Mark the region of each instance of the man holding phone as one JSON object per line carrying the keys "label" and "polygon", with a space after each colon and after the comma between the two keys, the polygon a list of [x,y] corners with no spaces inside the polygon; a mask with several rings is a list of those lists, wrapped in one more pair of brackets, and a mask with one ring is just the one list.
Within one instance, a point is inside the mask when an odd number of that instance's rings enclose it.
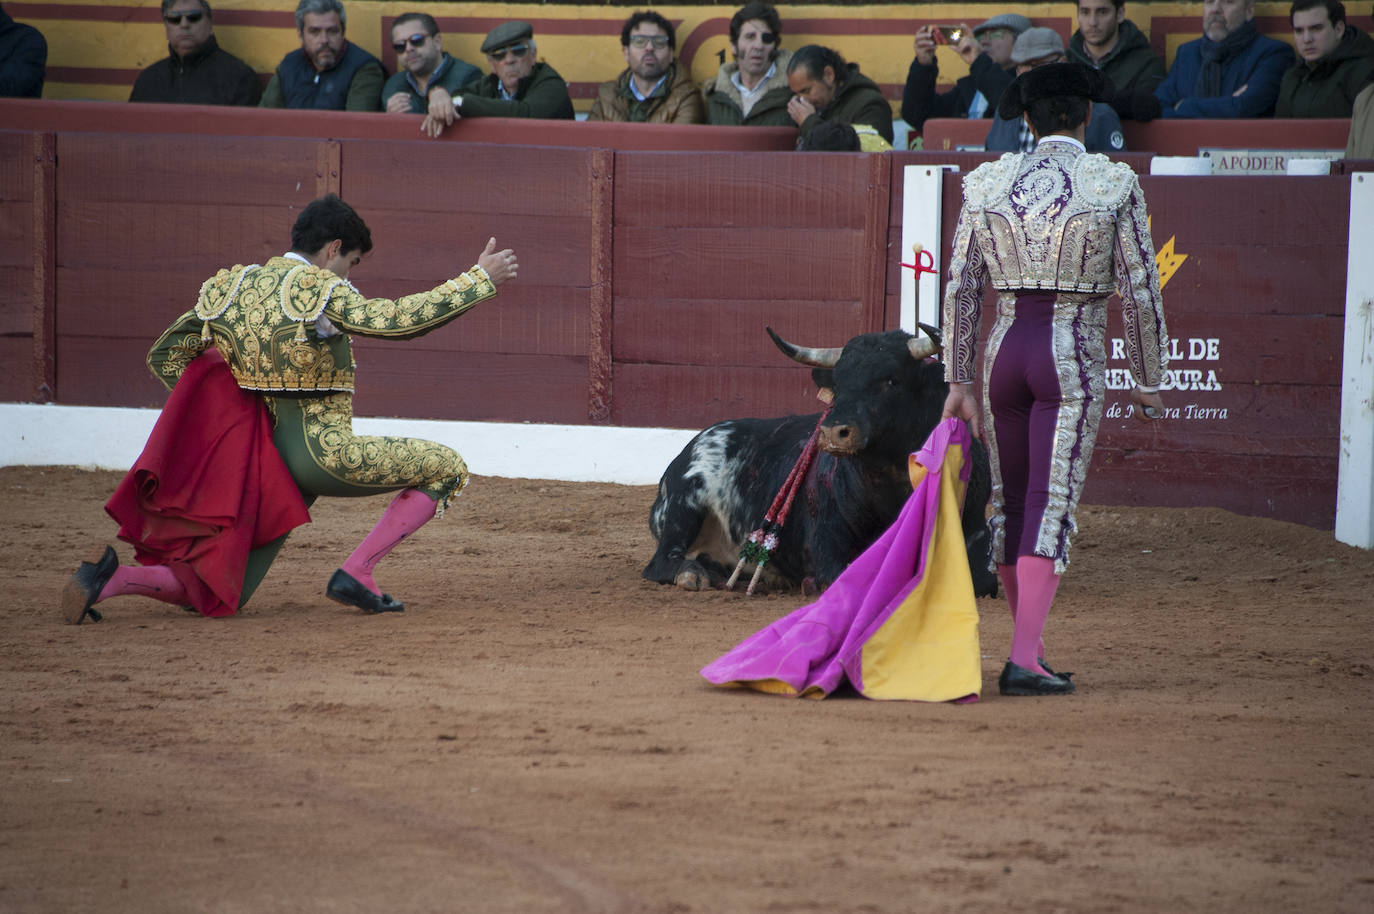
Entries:
{"label": "man holding phone", "polygon": [[[916,57],[910,67],[902,101],[901,114],[913,130],[920,131],[926,119],[933,117],[990,117],[1004,90],[1012,82],[1011,53],[1016,37],[1032,26],[1030,20],[1020,14],[1004,13],[993,17],[971,29],[967,26],[923,26],[917,31],[914,44]],[[937,93],[935,89],[939,74],[935,51],[938,42],[952,44],[956,52],[969,67],[969,74],[959,79],[949,92]]]}

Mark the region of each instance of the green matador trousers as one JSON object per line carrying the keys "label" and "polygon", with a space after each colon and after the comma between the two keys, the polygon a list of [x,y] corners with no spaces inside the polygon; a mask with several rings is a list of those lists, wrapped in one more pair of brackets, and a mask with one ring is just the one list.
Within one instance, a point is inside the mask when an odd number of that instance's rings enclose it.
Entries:
{"label": "green matador trousers", "polygon": [[[275,418],[274,442],[308,507],[320,496],[341,497],[363,497],[415,487],[437,503],[436,515],[441,515],[449,502],[468,482],[469,473],[462,457],[449,447],[422,439],[355,435],[352,430],[352,394],[336,393],[317,398],[266,397],[268,405]],[[239,608],[243,607],[255,592],[286,540],[289,533],[250,551]]]}

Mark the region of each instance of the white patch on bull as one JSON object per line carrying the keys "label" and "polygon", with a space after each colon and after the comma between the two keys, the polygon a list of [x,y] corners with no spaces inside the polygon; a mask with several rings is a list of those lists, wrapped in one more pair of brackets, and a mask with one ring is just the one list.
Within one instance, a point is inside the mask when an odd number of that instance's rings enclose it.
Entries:
{"label": "white patch on bull", "polygon": [[[688,556],[704,551],[721,562],[731,562],[730,554],[738,551],[740,544],[731,534],[731,518],[735,516],[739,505],[739,482],[742,470],[727,457],[733,429],[726,423],[705,430],[694,442],[692,459],[683,477],[700,480],[700,487],[694,494],[695,507],[707,515],[703,520],[702,531]],[[717,543],[716,548],[698,549],[697,543],[709,542]],[[717,551],[721,546],[725,547],[724,556]],[[712,525],[718,529],[713,534],[709,529]]]}

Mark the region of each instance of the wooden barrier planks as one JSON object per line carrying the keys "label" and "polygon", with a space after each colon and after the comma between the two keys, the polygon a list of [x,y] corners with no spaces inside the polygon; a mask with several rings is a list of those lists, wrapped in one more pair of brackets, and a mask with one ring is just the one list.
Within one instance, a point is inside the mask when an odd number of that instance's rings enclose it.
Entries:
{"label": "wooden barrier planks", "polygon": [[[883,288],[875,263],[886,246],[887,176],[884,156],[720,154],[685,156],[622,153],[617,156],[615,204],[615,422],[699,426],[732,415],[778,415],[810,409],[809,376],[804,369],[788,369],[763,329],[766,324],[806,345],[839,345],[855,334],[881,328]],[[779,369],[802,378],[796,385],[779,384]],[[729,376],[729,390],[721,386],[722,370]]]}
{"label": "wooden barrier planks", "polygon": [[290,248],[290,228],[299,209],[316,196],[320,141],[178,135],[59,134],[57,140],[60,186],[57,202],[57,378],[62,403],[143,406],[161,403],[166,391],[143,370],[145,352],[160,330],[193,304],[201,283],[219,268],[237,263],[261,262]]}
{"label": "wooden barrier planks", "polygon": [[55,395],[53,327],[54,323],[54,227],[55,159],[54,137],[47,133],[0,132],[0,362],[9,368],[0,374],[0,399],[50,401]]}

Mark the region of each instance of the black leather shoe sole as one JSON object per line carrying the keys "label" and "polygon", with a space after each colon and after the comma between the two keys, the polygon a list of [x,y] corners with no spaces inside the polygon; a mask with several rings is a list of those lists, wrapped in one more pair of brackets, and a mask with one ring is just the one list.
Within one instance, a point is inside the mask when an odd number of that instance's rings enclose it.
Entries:
{"label": "black leather shoe sole", "polygon": [[396,601],[388,594],[376,595],[342,569],[338,569],[331,577],[326,590],[326,596],[337,602],[361,608],[365,612],[372,614],[387,612],[404,612],[404,604]]}
{"label": "black leather shoe sole", "polygon": [[60,600],[60,609],[63,620],[69,624],[81,624],[88,617],[93,621],[101,621],[102,615],[92,607],[119,565],[117,555],[112,547],[105,545],[92,552],[89,559],[83,562],[64,586]]}
{"label": "black leather shoe sole", "polygon": [[1067,675],[1045,676],[1010,662],[1005,665],[999,679],[999,690],[1002,695],[1013,696],[1030,696],[1072,694],[1077,689]]}

